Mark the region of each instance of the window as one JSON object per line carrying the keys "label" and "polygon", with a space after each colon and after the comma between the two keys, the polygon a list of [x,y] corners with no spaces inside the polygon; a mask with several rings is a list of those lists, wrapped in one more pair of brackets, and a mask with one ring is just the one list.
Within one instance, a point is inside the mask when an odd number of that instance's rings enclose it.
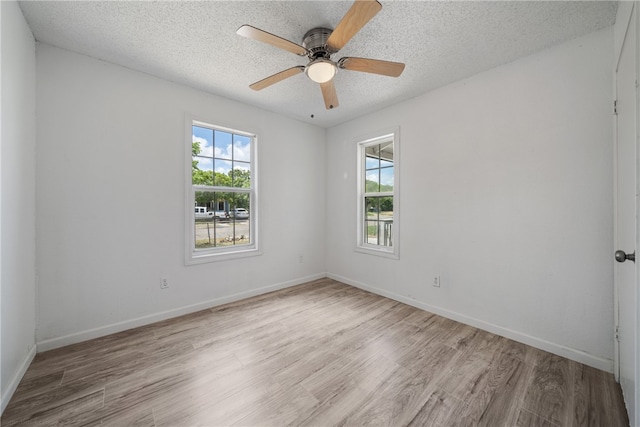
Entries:
{"label": "window", "polygon": [[256,140],[256,136],[246,132],[225,128],[194,120],[187,120],[188,126],[187,149],[188,169],[187,186],[187,252],[186,263],[191,264],[226,259],[257,254],[257,245]]}
{"label": "window", "polygon": [[397,131],[386,135],[368,139],[358,143],[358,221],[357,250],[394,258],[398,258],[398,168],[398,148]]}

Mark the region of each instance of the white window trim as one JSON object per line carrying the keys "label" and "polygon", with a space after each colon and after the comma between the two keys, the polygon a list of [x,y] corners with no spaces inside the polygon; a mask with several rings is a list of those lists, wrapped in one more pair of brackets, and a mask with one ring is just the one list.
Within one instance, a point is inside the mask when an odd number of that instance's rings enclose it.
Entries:
{"label": "white window trim", "polygon": [[[400,234],[400,175],[399,171],[400,159],[400,130],[398,126],[394,128],[375,132],[356,139],[357,179],[357,209],[356,227],[357,229],[355,251],[357,252],[379,256],[399,260]],[[364,196],[369,193],[363,193],[364,184],[365,158],[363,154],[364,148],[368,146],[377,144],[389,140],[393,140],[394,146],[394,189],[393,193],[387,192],[376,193],[376,196],[393,196],[394,213],[393,214],[393,246],[390,248],[382,246],[364,243]]]}
{"label": "white window trim", "polygon": [[[259,248],[259,205],[258,188],[259,184],[258,163],[258,142],[257,133],[237,130],[231,127],[216,125],[217,121],[204,119],[185,113],[184,154],[184,160],[185,172],[184,176],[185,188],[185,214],[184,218],[185,230],[185,265],[194,265],[211,262],[222,261],[261,255]],[[227,246],[195,251],[194,224],[195,220],[194,203],[194,187],[192,183],[192,129],[194,125],[199,126],[210,127],[227,132],[252,137],[251,152],[251,181],[252,189],[234,189],[238,192],[248,192],[250,196],[251,213],[249,217],[250,225],[253,240],[251,245]],[[205,187],[211,189],[229,192],[229,188],[221,187]]]}

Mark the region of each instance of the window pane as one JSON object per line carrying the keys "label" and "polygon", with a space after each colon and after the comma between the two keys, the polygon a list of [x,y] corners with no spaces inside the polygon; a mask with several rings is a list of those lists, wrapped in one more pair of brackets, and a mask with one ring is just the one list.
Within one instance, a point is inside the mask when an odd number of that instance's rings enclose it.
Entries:
{"label": "window pane", "polygon": [[233,159],[238,161],[251,162],[250,140],[251,141],[250,137],[239,135],[233,135]]}
{"label": "window pane", "polygon": [[246,210],[248,215],[250,208],[250,197],[248,193],[234,193],[234,196],[235,208],[242,208]]}
{"label": "window pane", "polygon": [[213,185],[213,166],[211,158],[213,150],[213,130],[197,126],[192,126],[192,184],[197,185]]}
{"label": "window pane", "polygon": [[365,221],[365,243],[377,245],[378,243],[378,221]]}
{"label": "window pane", "polygon": [[232,186],[242,188],[250,188],[250,163],[242,162],[233,162],[233,170],[231,174],[232,180]]}
{"label": "window pane", "polygon": [[[196,208],[201,208],[202,213],[212,210],[211,207],[214,206],[215,200],[214,202],[215,193],[211,192],[203,191],[194,191],[194,199]],[[195,220],[200,220],[207,219],[207,217],[202,215],[196,215]]]}
{"label": "window pane", "polygon": [[393,166],[394,152],[393,154],[393,142],[388,142],[379,145],[380,163],[380,167]]}
{"label": "window pane", "polygon": [[222,221],[217,221],[215,225],[215,231],[216,235],[215,246],[229,246],[234,244],[233,237],[233,227],[231,221],[233,220],[226,220]]}
{"label": "window pane", "polygon": [[367,156],[365,162],[365,167],[367,170],[372,169],[378,168],[379,166],[379,159]]}
{"label": "window pane", "polygon": [[384,246],[391,247],[393,239],[392,233],[393,229],[393,220],[381,220],[379,224],[380,232],[379,237],[380,235],[380,240],[378,244]]}
{"label": "window pane", "polygon": [[231,161],[215,159],[215,186],[223,186],[232,187],[232,182],[231,177],[232,163]]}
{"label": "window pane", "polygon": [[213,131],[214,130],[197,126],[192,126],[192,155],[194,156],[213,157]]}
{"label": "window pane", "polygon": [[250,222],[249,218],[250,212],[250,199],[249,194],[235,193],[233,197],[231,215],[233,223],[233,244],[237,245],[248,244],[250,243]]}
{"label": "window pane", "polygon": [[388,197],[382,197],[378,198],[379,202],[380,216],[381,219],[393,219],[393,196]]}
{"label": "window pane", "polygon": [[379,204],[379,198],[375,197],[365,197],[365,216],[367,220],[378,220]]}
{"label": "window pane", "polygon": [[204,222],[200,222],[196,220],[194,224],[195,242],[195,248],[200,249],[211,248],[215,246],[216,237],[215,234],[215,225],[211,222],[208,221]]}
{"label": "window pane", "polygon": [[380,169],[370,170],[366,171],[365,192],[369,193],[374,192],[380,192],[380,186],[379,184],[380,180]]}
{"label": "window pane", "polygon": [[380,211],[379,215],[380,223],[380,235],[379,233],[380,238],[379,245],[388,246],[392,246],[393,213],[394,209],[393,201],[393,197],[380,197],[379,200]]}
{"label": "window pane", "polygon": [[394,167],[387,167],[380,169],[380,191],[393,191],[394,181]]}
{"label": "window pane", "polygon": [[370,146],[365,148],[365,169],[370,169],[379,168],[379,164],[378,145],[374,146]]}
{"label": "window pane", "polygon": [[192,159],[192,185],[213,185],[213,164],[212,160],[213,159],[195,156]]}
{"label": "window pane", "polygon": [[215,146],[214,157],[218,158],[232,160],[232,134],[227,132],[216,130],[215,133]]}

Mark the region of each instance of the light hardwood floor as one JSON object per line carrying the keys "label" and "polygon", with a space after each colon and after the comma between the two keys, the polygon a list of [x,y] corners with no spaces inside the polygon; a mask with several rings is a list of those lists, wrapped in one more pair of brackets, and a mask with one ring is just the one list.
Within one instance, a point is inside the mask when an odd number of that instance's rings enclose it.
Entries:
{"label": "light hardwood floor", "polygon": [[620,389],[610,374],[328,279],[324,279],[37,355],[1,418],[1,426],[108,425],[118,426],[271,425],[511,426],[628,426]]}

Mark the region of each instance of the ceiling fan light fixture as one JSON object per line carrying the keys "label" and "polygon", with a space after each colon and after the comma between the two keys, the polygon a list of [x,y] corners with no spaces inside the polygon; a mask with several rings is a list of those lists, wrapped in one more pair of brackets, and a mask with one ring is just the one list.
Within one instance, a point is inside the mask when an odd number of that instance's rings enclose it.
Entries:
{"label": "ceiling fan light fixture", "polygon": [[325,59],[316,59],[306,66],[305,72],[309,78],[313,81],[317,83],[325,83],[333,79],[337,72],[336,64],[332,61]]}

